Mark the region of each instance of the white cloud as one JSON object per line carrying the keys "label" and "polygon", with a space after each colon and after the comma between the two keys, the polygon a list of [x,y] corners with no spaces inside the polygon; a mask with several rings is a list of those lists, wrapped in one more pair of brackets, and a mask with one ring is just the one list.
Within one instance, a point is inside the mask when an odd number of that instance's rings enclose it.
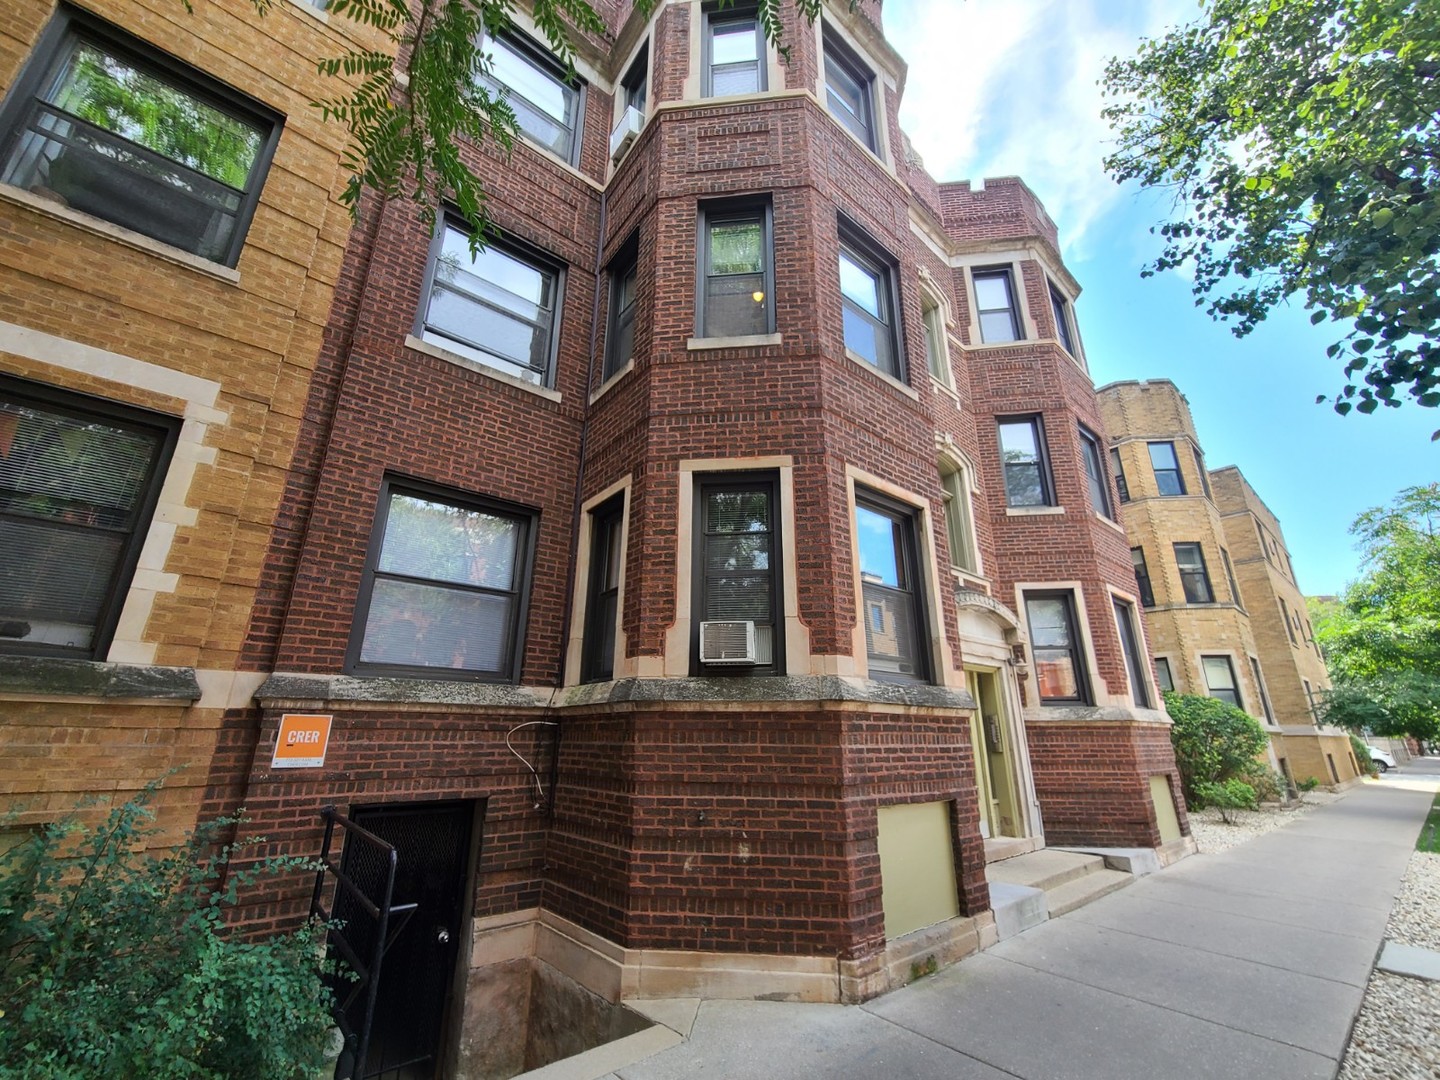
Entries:
{"label": "white cloud", "polygon": [[1070,257],[1084,257],[1087,234],[1114,205],[1130,196],[1104,174],[1101,162],[1111,135],[1100,113],[1103,103],[1099,82],[1109,57],[1133,53],[1139,40],[1196,17],[1198,0],[889,0],[883,12],[887,36],[910,66],[900,120],[931,174],[944,181],[1019,174],[1036,191],[1057,224]]}

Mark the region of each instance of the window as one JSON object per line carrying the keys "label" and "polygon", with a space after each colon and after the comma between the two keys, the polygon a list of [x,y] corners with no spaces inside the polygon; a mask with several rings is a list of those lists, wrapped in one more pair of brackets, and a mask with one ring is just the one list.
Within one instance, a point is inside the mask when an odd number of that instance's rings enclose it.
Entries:
{"label": "window", "polygon": [[516,35],[505,34],[488,40],[489,70],[479,75],[479,82],[493,95],[502,96],[514,113],[519,130],[528,139],[574,166],[578,160],[581,102],[580,84],[570,79],[563,65],[530,41]]}
{"label": "window", "polygon": [[1070,315],[1070,304],[1052,283],[1049,288],[1052,311],[1056,327],[1056,335],[1062,346],[1073,356],[1077,355],[1075,350]]}
{"label": "window", "polygon": [[699,216],[700,236],[700,275],[699,332],[702,337],[722,337],[762,335],[774,332],[772,226],[770,203],[702,205]]}
{"label": "window", "polygon": [[621,83],[623,106],[630,108],[634,108],[644,117],[647,112],[649,47],[648,43],[640,51]]}
{"label": "window", "polygon": [[1155,603],[1152,585],[1144,552],[1142,547],[1131,548],[1132,561],[1137,584],[1137,588],[1142,605],[1146,607],[1154,607]]}
{"label": "window", "polygon": [[[708,475],[699,482],[696,500],[694,598],[694,623],[691,670],[695,676],[783,674],[783,650],[781,646],[778,478],[771,474]],[[713,621],[753,622],[755,626],[755,661],[753,665],[709,664],[700,661],[700,623]]]}
{"label": "window", "polygon": [[582,680],[588,682],[613,679],[621,566],[624,496],[620,495],[602,504],[591,513],[591,545],[582,666]]}
{"label": "window", "polygon": [[1268,563],[1273,561],[1263,526],[1257,520],[1255,523],[1256,530],[1261,550]]}
{"label": "window", "polygon": [[0,181],[220,264],[235,266],[256,205],[281,126],[281,118],[253,101],[85,13],[62,7],[38,44],[35,55],[0,110]]}
{"label": "window", "polygon": [[387,481],[382,488],[379,510],[356,610],[356,626],[347,660],[349,669],[369,673],[424,671],[434,677],[514,682],[519,678],[534,515],[530,512],[421,485]]}
{"label": "window", "polygon": [[1183,589],[1187,603],[1197,604],[1215,602],[1201,546],[1197,543],[1175,543],[1173,546]]}
{"label": "window", "polygon": [[1158,657],[1153,660],[1158,685],[1163,692],[1173,692],[1175,688],[1169,660],[1164,657]]}
{"label": "window", "polygon": [[914,511],[881,496],[857,492],[855,521],[862,597],[862,603],[868,614],[865,624],[869,676],[875,680],[923,682],[930,678],[927,650],[928,637],[924,618]]}
{"label": "window", "polygon": [[1039,416],[1030,416],[998,420],[998,432],[1005,482],[1007,505],[1013,507],[1054,506],[1042,421]]}
{"label": "window", "polygon": [[864,145],[872,151],[877,151],[877,147],[872,98],[873,75],[848,47],[826,28],[823,37],[823,61],[827,108],[830,113]]}
{"label": "window", "polygon": [[1199,449],[1191,445],[1196,470],[1201,482],[1203,492],[1207,498],[1214,498],[1208,477],[1208,472],[1204,465],[1203,457]]}
{"label": "window", "polygon": [[1110,452],[1111,462],[1119,497],[1121,503],[1128,503],[1130,499],[1126,478],[1124,473],[1120,454],[1118,448],[1111,447]]}
{"label": "window", "polygon": [[1112,600],[1133,701],[1138,708],[1150,708],[1152,704],[1147,680],[1142,669],[1133,608],[1120,600]]}
{"label": "window", "polygon": [[1222,561],[1227,577],[1233,603],[1238,607],[1243,607],[1241,596],[1228,551],[1222,547],[1221,549]]}
{"label": "window", "polygon": [[541,385],[552,385],[555,344],[555,324],[563,275],[559,266],[509,242],[493,241],[477,255],[471,255],[468,233],[447,219],[432,242],[426,304],[420,322],[419,337],[515,378]]}
{"label": "window", "polygon": [[1260,697],[1265,720],[1273,725],[1275,721],[1273,711],[1261,670],[1260,663],[1256,657],[1250,656],[1250,663],[1254,680]]}
{"label": "window", "polygon": [[1307,699],[1309,710],[1313,719],[1318,723],[1320,718],[1315,697],[1311,683],[1307,680],[1302,680],[1303,688]]}
{"label": "window", "polygon": [[766,90],[765,46],[759,21],[753,12],[737,12],[733,10],[707,11],[704,17],[704,59],[702,95],[706,97],[757,93]]}
{"label": "window", "polygon": [[1098,436],[1081,425],[1078,430],[1087,477],[1090,503],[1095,512],[1113,519],[1114,515],[1109,495],[1108,483],[1103,470],[1100,442]]}
{"label": "window", "polygon": [[845,347],[865,362],[896,379],[904,379],[897,343],[898,334],[897,305],[894,289],[893,264],[889,258],[857,234],[842,227],[839,257],[839,276],[842,301]]}
{"label": "window", "polygon": [[967,474],[963,468],[942,460],[939,466],[944,513],[951,566],[957,569],[973,572],[977,569]]}
{"label": "window", "polygon": [[1283,620],[1286,628],[1289,639],[1292,645],[1298,647],[1298,643],[1289,608],[1283,598],[1277,598],[1281,607]]}
{"label": "window", "polygon": [[1178,496],[1185,495],[1186,491],[1176,455],[1173,442],[1149,442],[1148,447],[1159,494],[1163,496]]}
{"label": "window", "polygon": [[613,262],[610,272],[610,308],[603,378],[608,379],[630,362],[633,353],[636,288],[638,264],[638,250],[633,242],[625,246]]}
{"label": "window", "polygon": [[985,343],[1002,343],[1020,340],[1022,336],[1020,329],[1017,306],[1015,302],[1011,271],[1006,268],[976,270],[972,275],[981,339]]}
{"label": "window", "polygon": [[1067,592],[1025,593],[1025,604],[1035,669],[1042,704],[1091,703],[1090,699],[1072,594]]}
{"label": "window", "polygon": [[164,417],[0,376],[0,553],[0,651],[102,659],[119,615],[176,439],[177,425]]}
{"label": "window", "polygon": [[929,294],[922,291],[921,302],[925,349],[928,369],[932,377],[941,384],[948,387],[952,385],[947,346],[944,313],[941,307]]}
{"label": "window", "polygon": [[1201,662],[1209,696],[1243,708],[1232,663],[1228,656],[1201,656]]}

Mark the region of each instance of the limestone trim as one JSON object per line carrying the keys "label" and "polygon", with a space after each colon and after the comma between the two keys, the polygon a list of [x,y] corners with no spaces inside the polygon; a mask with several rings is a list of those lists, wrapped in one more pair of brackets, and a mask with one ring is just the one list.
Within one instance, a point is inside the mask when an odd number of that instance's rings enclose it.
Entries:
{"label": "limestone trim", "polygon": [[779,332],[769,334],[731,336],[725,337],[692,337],[687,339],[686,345],[687,351],[701,351],[766,346],[780,346],[783,342],[783,335]]}
{"label": "limestone trim", "polygon": [[561,392],[515,378],[470,358],[435,345],[408,333],[403,342],[406,348],[466,369],[498,382],[533,394],[556,403],[562,402]]}
{"label": "limestone trim", "polygon": [[590,395],[589,404],[593,405],[606,395],[621,379],[625,375],[635,369],[633,358],[613,373]]}
{"label": "limestone trim", "polygon": [[569,639],[564,660],[565,686],[578,685],[581,681],[593,546],[593,510],[617,495],[622,496],[621,529],[613,669],[616,678],[634,674],[635,660],[627,659],[628,641],[623,622],[629,535],[631,519],[633,474],[627,474],[582,504],[577,539],[575,585],[573,589]]}
{"label": "limestone trim", "polygon": [[918,392],[902,381],[877,368],[851,349],[846,348],[844,356],[847,360],[855,364],[893,389],[916,401],[920,400]]}

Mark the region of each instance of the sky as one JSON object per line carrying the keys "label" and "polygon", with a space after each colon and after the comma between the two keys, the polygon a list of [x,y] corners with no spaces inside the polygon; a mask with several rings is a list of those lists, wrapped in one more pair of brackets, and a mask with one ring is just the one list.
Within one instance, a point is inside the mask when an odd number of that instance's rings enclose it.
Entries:
{"label": "sky", "polygon": [[1111,145],[1099,83],[1108,57],[1132,54],[1140,40],[1198,17],[1196,0],[884,0],[885,35],[909,64],[900,120],[930,174],[942,181],[1018,175],[1034,190],[1058,225],[1063,259],[1084,290],[1074,309],[1095,385],[1123,379],[1170,378],[1187,397],[1209,468],[1235,464],[1280,519],[1301,589],[1308,595],[1337,593],[1361,572],[1348,527],[1361,510],[1384,504],[1403,488],[1440,480],[1440,445],[1429,438],[1440,425],[1440,410],[1409,406],[1341,417],[1314,400],[1343,386],[1339,365],[1325,357],[1325,348],[1340,335],[1327,324],[1315,328],[1299,304],[1278,311],[1243,340],[1195,306],[1188,281],[1175,272],[1142,280],[1140,270],[1161,251],[1149,228],[1171,217],[1168,198],[1113,183],[1100,164]]}

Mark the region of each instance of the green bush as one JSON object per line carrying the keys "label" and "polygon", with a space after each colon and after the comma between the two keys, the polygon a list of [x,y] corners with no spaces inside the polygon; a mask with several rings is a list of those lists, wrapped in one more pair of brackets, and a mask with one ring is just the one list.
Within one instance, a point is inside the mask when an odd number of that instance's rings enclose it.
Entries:
{"label": "green bush", "polygon": [[1373,775],[1378,772],[1370,755],[1368,746],[1362,737],[1350,732],[1349,737],[1350,744],[1360,771],[1360,775]]}
{"label": "green bush", "polygon": [[1233,824],[1232,812],[1239,809],[1254,810],[1258,808],[1255,792],[1251,785],[1239,779],[1232,778],[1221,782],[1200,781],[1197,785],[1197,793],[1204,805],[1219,808],[1223,822]]}
{"label": "green bush", "polygon": [[1251,770],[1239,777],[1252,788],[1258,803],[1271,802],[1280,802],[1285,789],[1284,778],[1273,769],[1257,761]]}
{"label": "green bush", "polygon": [[1198,789],[1201,784],[1221,784],[1230,779],[1243,779],[1262,767],[1257,759],[1269,742],[1259,722],[1235,706],[1217,699],[1203,696],[1166,693],[1164,697],[1166,708],[1173,722],[1171,734],[1187,804],[1198,808],[1208,804]]}
{"label": "green bush", "polygon": [[0,1080],[76,1080],[99,1077],[123,1080],[280,1080],[314,1076],[323,1062],[330,1007],[317,964],[318,931],[309,928],[255,942],[225,934],[225,910],[259,874],[308,869],[303,859],[269,858],[252,869],[225,871],[235,848],[217,846],[217,834],[237,822],[224,818],[198,830],[182,846],[158,853],[142,850],[158,834],[151,806],[158,782],[87,831],[73,819],[43,827],[0,855]]}

